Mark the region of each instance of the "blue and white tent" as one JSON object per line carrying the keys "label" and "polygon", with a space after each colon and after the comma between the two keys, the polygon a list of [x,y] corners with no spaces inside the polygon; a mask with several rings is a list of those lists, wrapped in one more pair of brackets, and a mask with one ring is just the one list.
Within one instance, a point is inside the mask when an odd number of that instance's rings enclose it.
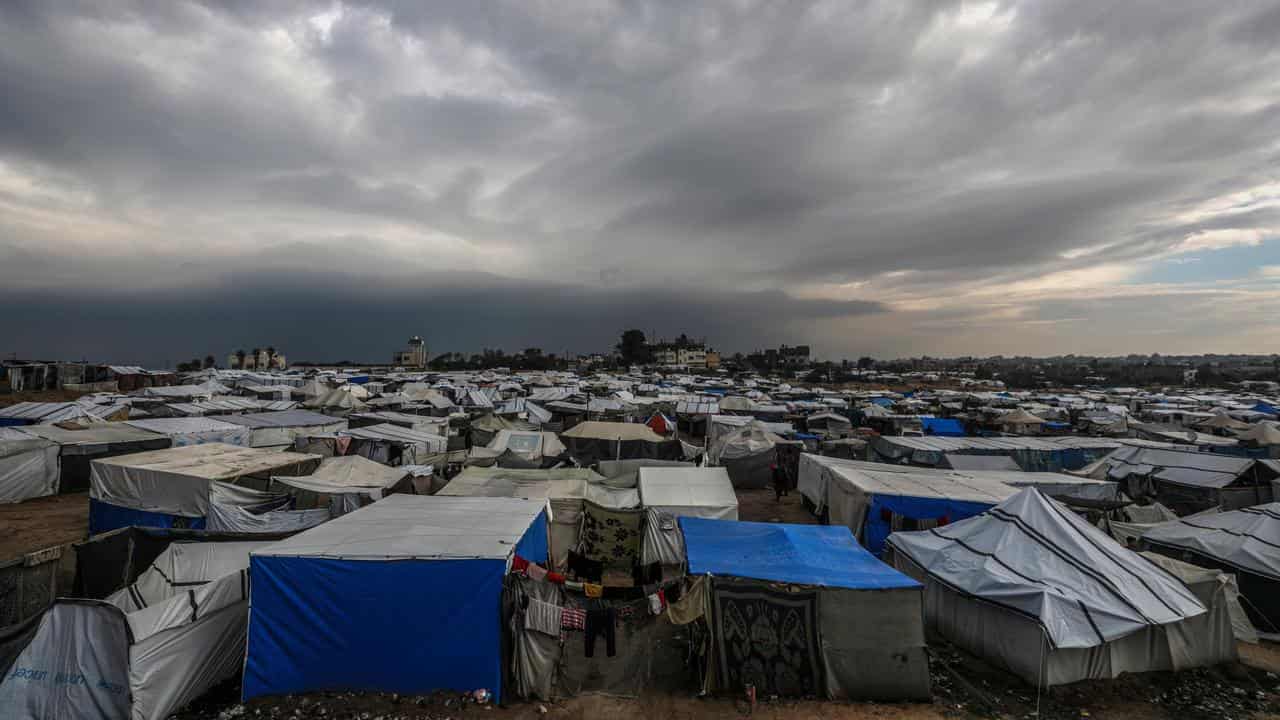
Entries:
{"label": "blue and white tent", "polygon": [[251,614],[243,689],[244,698],[329,689],[345,689],[409,693],[486,688],[500,698],[503,687],[501,596],[505,577],[515,556],[545,564],[547,557],[546,501],[495,497],[435,497],[397,494],[253,553],[251,560]]}
{"label": "blue and white tent", "polygon": [[922,699],[931,696],[924,635],[922,584],[881,562],[859,546],[846,527],[743,522],[684,517],[678,520],[684,536],[690,577],[709,576],[709,587],[705,588],[716,671],[715,688],[735,692],[748,683],[769,694],[825,696],[832,699]]}

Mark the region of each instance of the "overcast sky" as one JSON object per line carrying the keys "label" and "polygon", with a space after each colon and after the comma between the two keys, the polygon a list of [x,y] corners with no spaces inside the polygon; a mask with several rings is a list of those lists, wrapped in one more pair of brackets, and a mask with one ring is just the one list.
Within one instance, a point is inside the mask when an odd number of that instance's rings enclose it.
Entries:
{"label": "overcast sky", "polygon": [[819,356],[1280,351],[1280,3],[1151,0],[1034,2],[538,2],[98,2],[0,1],[0,352],[158,364],[272,343],[294,359],[387,360],[410,334],[423,334],[434,352],[537,345],[549,351],[605,349],[629,326],[671,337],[685,331],[727,351],[807,341]]}

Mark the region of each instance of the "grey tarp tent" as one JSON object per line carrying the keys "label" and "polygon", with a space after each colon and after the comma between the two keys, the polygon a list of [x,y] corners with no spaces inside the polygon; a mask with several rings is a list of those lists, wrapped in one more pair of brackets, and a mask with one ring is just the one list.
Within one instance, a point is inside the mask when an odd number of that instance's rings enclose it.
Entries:
{"label": "grey tarp tent", "polygon": [[15,429],[0,427],[0,503],[14,503],[33,498],[56,494],[58,490],[58,462],[59,448],[56,443]]}
{"label": "grey tarp tent", "polygon": [[664,439],[644,424],[598,421],[585,421],[560,434],[572,457],[581,465],[590,465],[603,460],[616,460],[645,458],[669,460],[680,460],[684,453],[680,441]]}
{"label": "grey tarp tent", "polygon": [[642,506],[646,508],[647,515],[641,549],[641,562],[646,565],[657,562],[669,566],[683,566],[685,558],[685,549],[677,521],[680,517],[695,517],[726,520],[738,520],[738,500],[727,471],[723,468],[673,467],[641,467],[639,471],[638,489]]}
{"label": "grey tarp tent", "polygon": [[990,662],[1005,667],[1028,682],[1048,687],[1088,679],[1109,679],[1126,672],[1181,670],[1235,659],[1234,637],[1228,632],[1207,632],[1199,619],[1208,610],[1181,581],[1116,541],[1034,488],[1027,488],[981,515],[927,531],[895,533],[887,539],[887,558],[895,567],[926,584],[926,627]]}
{"label": "grey tarp tent", "polygon": [[1270,503],[1244,509],[1196,517],[1188,517],[1156,526],[1143,533],[1140,544],[1157,552],[1204,567],[1219,569],[1235,573],[1246,610],[1257,629],[1270,633],[1280,632],[1280,503]]}
{"label": "grey tarp tent", "polygon": [[161,720],[224,680],[238,673],[243,661],[247,620],[249,552],[270,542],[232,542],[224,543],[172,543],[133,584],[102,600],[60,599],[40,619],[35,632],[0,680],[0,703],[4,716],[16,720],[44,720],[48,718],[94,718],[104,720]]}

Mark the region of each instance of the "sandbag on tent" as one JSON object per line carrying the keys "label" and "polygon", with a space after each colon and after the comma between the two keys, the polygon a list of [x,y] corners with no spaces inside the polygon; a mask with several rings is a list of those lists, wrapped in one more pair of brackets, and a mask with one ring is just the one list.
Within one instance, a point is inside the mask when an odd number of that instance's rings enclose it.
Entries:
{"label": "sandbag on tent", "polygon": [[33,498],[56,494],[58,490],[58,464],[59,448],[56,443],[15,429],[0,427],[0,503],[14,503]]}
{"label": "sandbag on tent", "polygon": [[1029,683],[1053,686],[1088,679],[1110,679],[1126,672],[1187,669],[1235,659],[1234,638],[1203,633],[1203,623],[1195,622],[1207,609],[1184,584],[1035,489],[1027,488],[981,515],[933,530],[894,533],[887,541],[887,559],[898,569],[926,584],[926,627],[986,660],[1008,669]]}
{"label": "sandbag on tent", "polygon": [[663,438],[652,431],[648,426],[636,423],[585,421],[560,434],[571,455],[580,465],[591,465],[602,460],[615,460],[645,458],[669,460],[680,460],[685,454],[679,440]]}
{"label": "sandbag on tent", "polygon": [[243,659],[248,605],[247,565],[250,551],[271,543],[172,543],[133,584],[102,600],[60,599],[45,612],[35,633],[0,681],[0,704],[7,718],[100,718],[104,720],[156,720],[167,717],[225,679],[237,674]]}
{"label": "sandbag on tent", "polygon": [[1203,567],[1234,572],[1250,619],[1259,630],[1268,633],[1280,633],[1280,503],[1271,503],[1244,509],[1162,523],[1144,533],[1140,541],[1142,547]]}
{"label": "sandbag on tent", "polygon": [[502,467],[518,467],[528,469],[539,469],[545,464],[553,464],[566,455],[567,450],[554,432],[518,431],[504,429],[498,431],[486,447],[474,447],[470,450],[467,460],[468,465],[485,467],[497,464]]}
{"label": "sandbag on tent", "polygon": [[532,562],[545,563],[547,550],[545,500],[395,495],[252,553],[251,614],[243,688],[244,698],[300,692],[343,689],[409,693],[486,688],[502,700],[504,673],[501,606],[504,579],[516,554]]}
{"label": "sandbag on tent", "polygon": [[835,699],[913,700],[930,698],[930,683],[922,622],[922,590],[919,583],[880,562],[858,546],[847,528],[729,521],[685,517],[679,520],[686,544],[690,576],[710,576],[706,621],[710,631],[708,690],[738,693],[745,684],[754,685],[760,694],[794,696],[817,695]]}

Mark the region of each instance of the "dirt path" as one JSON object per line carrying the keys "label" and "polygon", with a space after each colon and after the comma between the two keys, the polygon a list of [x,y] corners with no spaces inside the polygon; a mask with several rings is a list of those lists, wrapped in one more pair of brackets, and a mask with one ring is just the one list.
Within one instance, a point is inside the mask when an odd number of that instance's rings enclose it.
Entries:
{"label": "dirt path", "polygon": [[0,504],[0,561],[33,551],[82,540],[88,535],[88,492],[38,498],[14,504]]}
{"label": "dirt path", "polygon": [[777,522],[799,524],[816,524],[817,520],[804,508],[801,496],[798,491],[792,490],[779,501],[772,489],[738,489],[736,492],[739,504],[739,519],[743,521],[766,522]]}

